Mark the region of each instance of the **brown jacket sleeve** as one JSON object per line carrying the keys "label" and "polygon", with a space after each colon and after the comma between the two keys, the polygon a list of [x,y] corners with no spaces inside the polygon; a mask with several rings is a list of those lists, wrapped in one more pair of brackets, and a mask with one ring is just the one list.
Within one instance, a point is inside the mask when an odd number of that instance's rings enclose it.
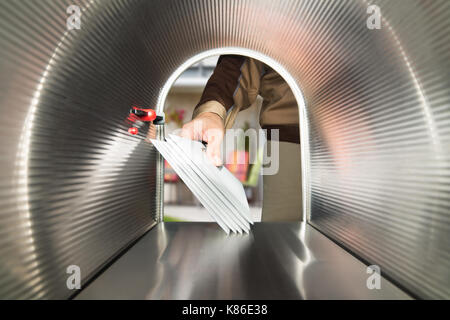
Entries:
{"label": "brown jacket sleeve", "polygon": [[193,118],[204,112],[213,112],[219,115],[224,120],[225,128],[231,128],[238,113],[238,112],[252,105],[255,101],[259,92],[264,66],[260,61],[242,56],[228,55],[222,55],[219,59],[216,67],[212,75],[206,85],[201,98],[193,113]]}
{"label": "brown jacket sleeve", "polygon": [[213,112],[218,114],[224,121],[226,117],[226,113],[234,104],[233,96],[238,85],[241,74],[241,68],[246,58],[242,56],[230,55],[223,55],[220,56],[214,71],[207,83],[202,94],[201,98],[194,111],[193,118],[204,112]]}

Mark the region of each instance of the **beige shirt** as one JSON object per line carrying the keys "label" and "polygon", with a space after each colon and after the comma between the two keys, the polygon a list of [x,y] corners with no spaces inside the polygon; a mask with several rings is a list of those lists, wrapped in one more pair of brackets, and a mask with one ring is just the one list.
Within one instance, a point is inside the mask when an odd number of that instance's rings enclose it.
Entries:
{"label": "beige shirt", "polygon": [[299,143],[299,118],[296,100],[287,83],[277,72],[258,60],[241,56],[225,55],[221,56],[213,73],[205,87],[200,101],[194,111],[193,118],[204,112],[213,112],[217,114],[223,119],[226,129],[231,128],[239,112],[251,106],[259,95],[263,98],[263,102],[260,114],[260,124],[263,129],[280,129],[280,141]]}

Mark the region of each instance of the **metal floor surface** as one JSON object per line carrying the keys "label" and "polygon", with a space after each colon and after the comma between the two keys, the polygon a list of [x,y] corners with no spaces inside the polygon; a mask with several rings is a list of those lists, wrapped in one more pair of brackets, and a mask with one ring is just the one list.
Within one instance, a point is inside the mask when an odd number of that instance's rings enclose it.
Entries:
{"label": "metal floor surface", "polygon": [[369,276],[367,266],[310,226],[304,223],[255,223],[249,235],[227,235],[214,223],[192,223],[170,222],[159,224],[151,230],[95,280],[77,295],[75,299],[410,299],[410,297],[387,280],[382,277],[380,289],[368,290],[366,283]]}

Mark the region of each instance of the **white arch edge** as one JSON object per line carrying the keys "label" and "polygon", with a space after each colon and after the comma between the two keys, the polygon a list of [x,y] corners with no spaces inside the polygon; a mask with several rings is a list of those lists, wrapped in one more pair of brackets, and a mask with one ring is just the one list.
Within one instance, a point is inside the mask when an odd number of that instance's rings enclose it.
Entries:
{"label": "white arch edge", "polygon": [[259,52],[245,48],[237,47],[224,47],[222,48],[217,48],[201,52],[188,59],[177,68],[168,79],[160,91],[155,109],[158,113],[163,112],[166,99],[171,88],[180,75],[188,68],[192,65],[208,57],[227,54],[241,55],[250,57],[261,61],[275,70],[283,77],[290,87],[296,99],[299,110],[299,117],[300,137],[302,181],[302,203],[303,209],[302,216],[305,223],[310,216],[310,179],[309,174],[310,170],[309,155],[309,132],[307,118],[306,105],[303,93],[296,81],[283,66],[273,59]]}

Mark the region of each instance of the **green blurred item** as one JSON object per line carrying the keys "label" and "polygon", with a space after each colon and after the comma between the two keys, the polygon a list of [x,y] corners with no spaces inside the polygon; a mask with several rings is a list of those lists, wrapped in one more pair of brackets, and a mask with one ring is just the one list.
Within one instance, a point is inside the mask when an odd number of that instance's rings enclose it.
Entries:
{"label": "green blurred item", "polygon": [[255,163],[251,165],[248,176],[247,180],[242,184],[246,187],[256,187],[258,184],[261,167],[262,166],[263,150],[261,147],[258,151],[257,156],[255,160]]}

